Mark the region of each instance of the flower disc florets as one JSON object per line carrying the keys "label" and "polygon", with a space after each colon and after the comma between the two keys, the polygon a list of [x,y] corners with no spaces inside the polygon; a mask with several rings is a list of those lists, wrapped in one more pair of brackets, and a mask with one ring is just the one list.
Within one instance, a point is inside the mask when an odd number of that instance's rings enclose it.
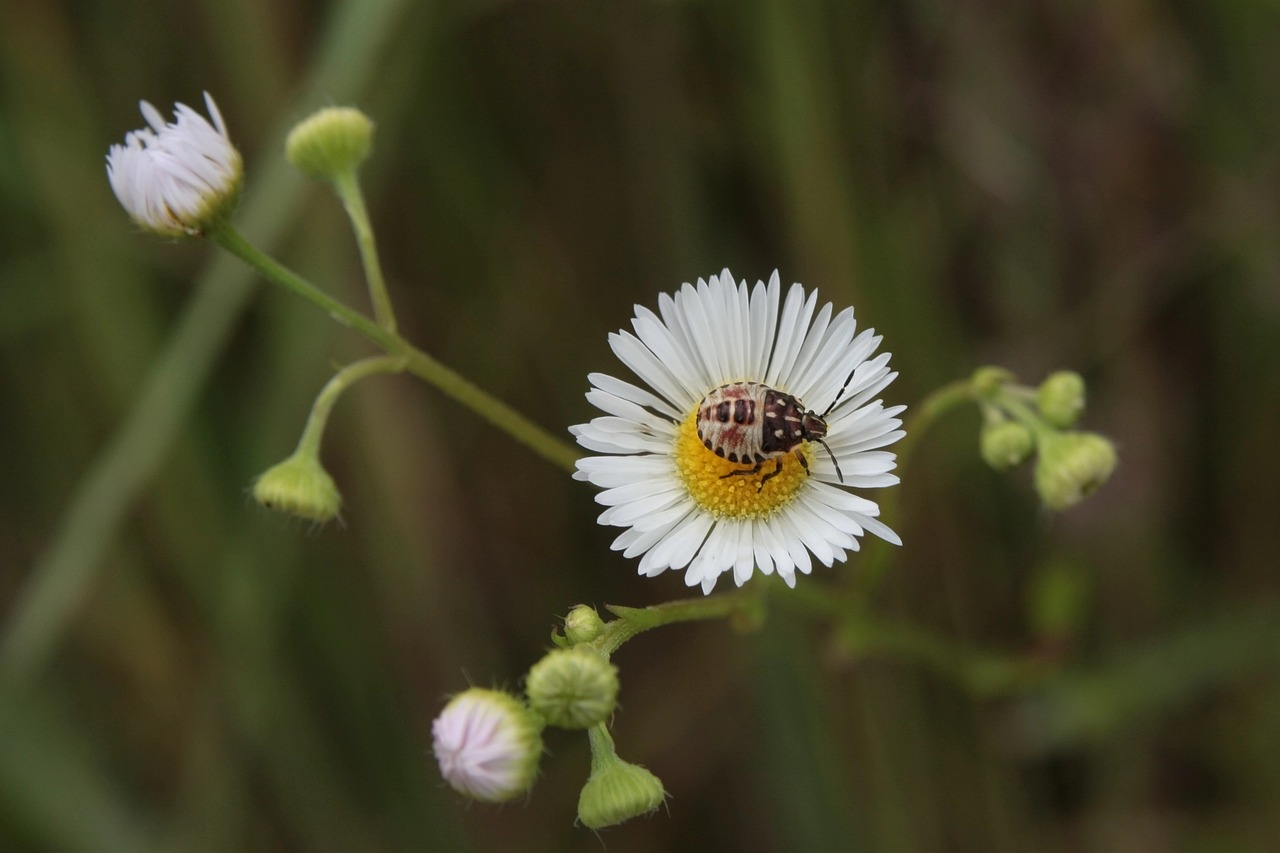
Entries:
{"label": "flower disc florets", "polygon": [[[860,547],[858,538],[867,531],[896,544],[900,539],[878,519],[878,505],[848,490],[895,485],[894,454],[881,449],[901,437],[900,407],[886,407],[875,396],[893,380],[888,353],[872,356],[881,339],[870,330],[858,332],[852,308],[838,312],[796,283],[784,294],[776,271],[768,284],[735,284],[728,270],[658,299],[658,313],[637,305],[632,332],[623,330],[609,337],[613,350],[648,388],[603,374],[590,374],[588,400],[606,414],[571,430],[581,445],[599,455],[579,459],[577,476],[604,489],[596,499],[607,507],[599,522],[626,528],[612,547],[640,560],[639,573],[652,577],[668,569],[685,569],[685,583],[710,592],[721,574],[732,571],[735,583],[742,585],[757,569],[794,585],[796,572],[811,572],[811,556],[828,566]],[[767,428],[766,390],[784,395],[798,407],[787,412],[816,416],[824,446],[789,433],[770,445],[763,432],[732,431]],[[750,424],[746,414],[700,440],[695,423],[710,393],[728,384],[742,383],[732,392],[753,405]]]}
{"label": "flower disc florets", "polygon": [[107,158],[107,173],[114,193],[130,217],[143,228],[165,236],[197,235],[205,232],[230,215],[242,184],[243,166],[241,155],[231,142],[223,119],[211,95],[203,95],[213,123],[181,102],[175,106],[175,121],[166,124],[159,110],[144,100],[139,105],[149,127],[127,133],[124,144],[111,145]]}

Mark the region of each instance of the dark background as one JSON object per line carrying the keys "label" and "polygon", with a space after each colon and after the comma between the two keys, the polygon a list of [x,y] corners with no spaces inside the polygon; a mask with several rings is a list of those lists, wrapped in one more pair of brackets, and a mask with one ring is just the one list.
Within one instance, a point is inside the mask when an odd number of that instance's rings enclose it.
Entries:
{"label": "dark background", "polygon": [[[1198,851],[1274,849],[1280,833],[1280,585],[1277,581],[1280,324],[1280,10],[1273,3],[1035,2],[400,2],[7,0],[0,8],[0,561],[0,848],[20,850],[549,850]],[[880,331],[900,373],[885,402],[915,405],[933,388],[995,362],[1033,383],[1058,367],[1080,370],[1091,388],[1085,425],[1116,440],[1122,464],[1096,498],[1061,516],[1041,511],[1025,471],[998,476],[977,459],[975,411],[952,414],[921,440],[887,518],[905,541],[803,579],[796,602],[779,593],[762,630],[745,636],[720,623],[672,627],[634,641],[617,655],[624,686],[614,729],[621,755],[655,770],[672,796],[667,810],[596,836],[572,823],[589,760],[584,736],[550,731],[541,779],[527,800],[499,808],[467,803],[441,784],[430,750],[430,723],[447,695],[472,683],[513,687],[547,646],[554,619],[575,603],[647,605],[686,594],[678,574],[640,580],[597,525],[591,491],[412,377],[375,377],[343,396],[326,435],[324,457],[347,499],[343,524],[316,530],[257,508],[246,495],[253,476],[291,452],[311,400],[336,365],[370,351],[364,342],[201,241],[166,242],[138,232],[113,200],[103,171],[106,147],[142,124],[136,101],[196,104],[213,92],[246,159],[248,184],[239,222],[254,240],[331,292],[364,308],[360,265],[340,207],[324,189],[290,174],[279,153],[284,130],[320,105],[356,103],[377,121],[376,151],[363,179],[404,334],[557,434],[593,414],[583,397],[589,370],[623,373],[605,341],[639,303],[728,265],[738,278],[800,280]],[[801,606],[838,586],[861,604],[836,627]]]}

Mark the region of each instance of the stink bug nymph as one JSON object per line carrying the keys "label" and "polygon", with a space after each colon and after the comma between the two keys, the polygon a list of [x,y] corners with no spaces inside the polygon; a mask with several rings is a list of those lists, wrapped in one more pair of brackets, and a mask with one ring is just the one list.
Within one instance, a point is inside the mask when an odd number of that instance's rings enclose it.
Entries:
{"label": "stink bug nymph", "polygon": [[758,489],[781,472],[785,455],[793,452],[808,474],[808,461],[802,450],[803,442],[812,441],[821,444],[833,461],[839,480],[843,484],[843,476],[838,463],[824,439],[827,434],[826,417],[836,405],[852,377],[852,372],[830,405],[821,415],[807,409],[798,398],[761,383],[745,381],[724,384],[708,393],[699,404],[696,423],[698,437],[707,449],[730,462],[755,466],[730,472],[722,477],[758,474],[768,460],[775,460],[775,467],[761,478]]}

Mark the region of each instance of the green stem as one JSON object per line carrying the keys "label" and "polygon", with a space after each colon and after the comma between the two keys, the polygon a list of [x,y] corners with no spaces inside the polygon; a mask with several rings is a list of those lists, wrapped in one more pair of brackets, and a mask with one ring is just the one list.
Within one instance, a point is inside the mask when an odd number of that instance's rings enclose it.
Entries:
{"label": "green stem", "polygon": [[337,321],[359,332],[390,353],[396,351],[402,343],[398,336],[376,324],[367,317],[330,296],[253,246],[233,225],[227,225],[208,234],[219,245],[261,272],[267,279],[282,286],[318,306]]}
{"label": "green stem", "polygon": [[607,658],[626,642],[642,632],[658,627],[681,622],[714,620],[737,617],[753,625],[762,620],[764,608],[762,594],[765,584],[757,582],[730,592],[695,598],[682,599],[643,608],[636,608],[608,605],[607,609],[619,618],[606,623],[602,633],[592,644]]}
{"label": "green stem", "polygon": [[364,268],[375,318],[379,325],[388,332],[395,333],[398,327],[376,249],[375,239],[355,169],[336,175],[334,182],[335,189],[347,212],[355,233]]}
{"label": "green stem", "polygon": [[619,761],[617,756],[615,743],[604,722],[599,722],[587,729],[592,758],[592,768],[593,772],[610,763],[615,763]]}
{"label": "green stem", "polygon": [[441,391],[469,408],[547,460],[572,473],[579,454],[573,447],[536,424],[517,411],[411,344],[397,334],[333,298],[254,247],[230,225],[210,235],[216,242],[260,271],[264,276],[316,305],[340,322],[363,335],[390,355],[402,357],[407,371],[435,386]]}
{"label": "green stem", "polygon": [[317,456],[326,424],[333,407],[341,394],[357,381],[371,375],[404,371],[406,366],[405,356],[373,356],[349,364],[340,369],[326,384],[315,400],[295,453],[305,453],[312,456]]}

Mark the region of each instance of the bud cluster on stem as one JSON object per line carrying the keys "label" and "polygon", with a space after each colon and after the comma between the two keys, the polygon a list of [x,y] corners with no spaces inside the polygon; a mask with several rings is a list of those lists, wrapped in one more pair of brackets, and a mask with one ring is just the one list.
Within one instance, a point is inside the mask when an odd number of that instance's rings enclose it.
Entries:
{"label": "bud cluster on stem", "polygon": [[1109,478],[1118,462],[1114,444],[1100,434],[1072,430],[1085,406],[1085,384],[1079,374],[1069,371],[1054,372],[1035,389],[1018,385],[1011,373],[999,368],[985,367],[975,372],[971,380],[971,388],[983,415],[983,425],[980,434],[980,453],[986,463],[997,470],[1008,470],[1036,455],[1034,482],[1043,503],[1050,510],[1061,511],[1076,505],[1092,494]]}

